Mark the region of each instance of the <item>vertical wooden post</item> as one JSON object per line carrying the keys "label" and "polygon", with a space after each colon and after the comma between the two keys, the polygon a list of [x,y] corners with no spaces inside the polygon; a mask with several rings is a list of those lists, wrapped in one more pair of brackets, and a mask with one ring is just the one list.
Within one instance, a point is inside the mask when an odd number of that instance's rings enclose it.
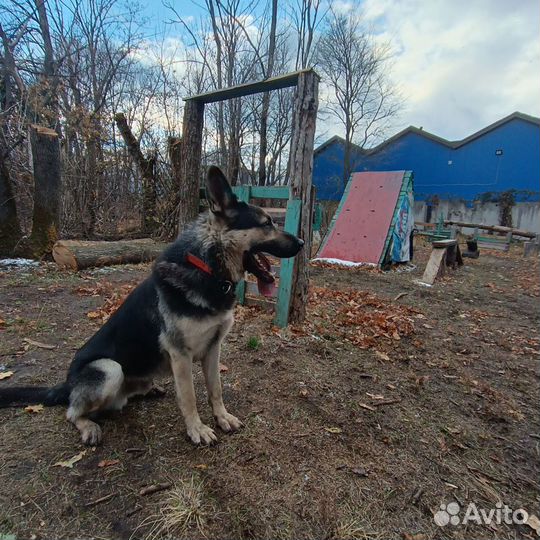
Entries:
{"label": "vertical wooden post", "polygon": [[201,164],[202,141],[204,118],[204,102],[196,100],[187,100],[184,109],[182,135],[182,156],[180,166],[180,176],[178,190],[179,195],[178,218],[179,233],[181,233],[185,225],[197,217],[199,208],[200,169]]}
{"label": "vertical wooden post", "polygon": [[305,242],[303,249],[295,259],[292,282],[289,318],[290,322],[301,322],[305,318],[309,284],[308,263],[311,256],[312,224],[313,203],[312,196],[312,178],[314,142],[318,104],[318,90],[319,76],[313,71],[299,73],[294,108],[293,131],[289,161],[289,175],[291,190],[291,196],[301,200],[301,214],[298,234]]}
{"label": "vertical wooden post", "polygon": [[[291,258],[282,259],[281,264],[279,282],[279,288],[276,305],[276,312],[274,320],[275,324],[280,327],[286,327],[289,321],[289,316],[291,301],[291,293],[293,288],[294,268],[295,259]],[[287,207],[284,230],[294,235],[298,234],[299,225],[302,207],[300,200],[289,199]]]}
{"label": "vertical wooden post", "polygon": [[52,250],[53,244],[58,240],[61,182],[60,146],[57,131],[41,126],[33,125],[30,128],[30,140],[32,152],[34,180],[34,202],[32,232],[30,238],[30,244],[34,255],[39,257]]}
{"label": "vertical wooden post", "polygon": [[[247,185],[243,185],[235,188],[235,192],[239,200],[243,202],[249,203],[251,196],[251,186]],[[243,278],[238,284],[236,288],[236,292],[237,302],[243,305],[245,302],[246,283]]]}

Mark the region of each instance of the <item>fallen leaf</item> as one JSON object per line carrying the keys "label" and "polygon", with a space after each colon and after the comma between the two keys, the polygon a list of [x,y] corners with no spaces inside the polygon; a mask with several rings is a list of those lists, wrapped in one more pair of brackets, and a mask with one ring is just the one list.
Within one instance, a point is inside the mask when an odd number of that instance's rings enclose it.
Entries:
{"label": "fallen leaf", "polygon": [[6,379],[12,376],[15,373],[12,371],[6,371],[4,372],[0,372],[0,380]]}
{"label": "fallen leaf", "polygon": [[24,408],[24,410],[30,413],[39,413],[43,412],[44,408],[44,405],[40,404],[35,404],[37,405],[30,405]]}
{"label": "fallen leaf", "polygon": [[229,370],[228,366],[225,365],[220,362],[219,365],[219,371],[222,372],[227,372]]}
{"label": "fallen leaf", "polygon": [[375,350],[375,354],[380,358],[386,361],[390,361],[390,357],[385,353],[377,350]]}
{"label": "fallen leaf", "polygon": [[6,325],[6,321],[5,320],[0,318],[0,326],[2,326]]}
{"label": "fallen leaf", "polygon": [[101,317],[101,315],[99,312],[95,311],[91,311],[87,313],[87,317],[91,319],[96,319]]}
{"label": "fallen leaf", "polygon": [[338,427],[325,427],[324,429],[328,432],[333,434],[337,434],[342,433],[342,429]]}
{"label": "fallen leaf", "polygon": [[56,348],[56,345],[53,345],[33,340],[29,338],[23,338],[23,341],[31,345],[41,348],[45,349],[52,350]]}
{"label": "fallen leaf", "polygon": [[529,526],[534,530],[535,530],[538,535],[540,535],[540,520],[534,514],[530,514],[532,515],[529,515],[525,524]]}
{"label": "fallen leaf", "polygon": [[407,533],[403,533],[403,539],[406,540],[426,540],[427,538],[426,534],[422,533],[411,534]]}
{"label": "fallen leaf", "polygon": [[194,468],[202,470],[206,470],[208,467],[208,465],[203,463],[202,463],[194,466]]}
{"label": "fallen leaf", "polygon": [[69,459],[64,461],[60,461],[54,464],[53,466],[57,466],[67,468],[73,468],[73,465],[82,459],[86,453],[86,450],[84,450]]}
{"label": "fallen leaf", "polygon": [[305,389],[301,389],[299,392],[299,393],[302,397],[306,397],[308,395],[308,391]]}
{"label": "fallen leaf", "polygon": [[98,465],[99,468],[102,468],[118,464],[120,463],[120,460],[116,459],[106,459],[99,462]]}
{"label": "fallen leaf", "polygon": [[368,473],[366,469],[362,467],[358,467],[356,468],[352,468],[351,471],[358,476],[365,477],[369,476],[368,475]]}

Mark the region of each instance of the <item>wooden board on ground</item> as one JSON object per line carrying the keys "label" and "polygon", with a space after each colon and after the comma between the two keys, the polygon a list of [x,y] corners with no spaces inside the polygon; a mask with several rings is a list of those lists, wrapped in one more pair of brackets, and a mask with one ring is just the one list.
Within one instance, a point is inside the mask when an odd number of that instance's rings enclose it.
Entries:
{"label": "wooden board on ground", "polygon": [[422,278],[419,283],[425,285],[431,286],[437,277],[444,275],[447,266],[451,266],[455,267],[463,264],[459,245],[455,239],[449,239],[445,240],[433,241],[433,248],[427,265]]}
{"label": "wooden board on ground", "polygon": [[143,239],[116,241],[94,241],[60,240],[53,245],[53,258],[60,268],[68,268],[76,271],[92,267],[111,266],[109,265],[148,262],[154,260],[168,244],[159,242],[147,238]]}

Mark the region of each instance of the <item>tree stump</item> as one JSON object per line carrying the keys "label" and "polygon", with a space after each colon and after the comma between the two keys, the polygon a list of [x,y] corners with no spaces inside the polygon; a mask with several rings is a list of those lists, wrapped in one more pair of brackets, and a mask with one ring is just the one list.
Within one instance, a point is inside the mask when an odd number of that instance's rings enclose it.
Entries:
{"label": "tree stump", "polygon": [[13,256],[15,248],[22,235],[18,218],[15,200],[8,168],[3,154],[4,149],[0,147],[0,256]]}
{"label": "tree stump", "polygon": [[61,170],[59,137],[56,131],[39,125],[32,125],[29,130],[32,155],[34,180],[34,202],[32,232],[30,238],[30,247],[34,256],[39,257],[51,251],[53,245],[58,238],[61,185]]}

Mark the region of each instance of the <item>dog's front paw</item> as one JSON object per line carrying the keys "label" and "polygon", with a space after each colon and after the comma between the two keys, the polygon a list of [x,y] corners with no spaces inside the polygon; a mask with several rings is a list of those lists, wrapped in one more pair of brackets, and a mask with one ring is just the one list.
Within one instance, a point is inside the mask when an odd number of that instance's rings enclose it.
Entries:
{"label": "dog's front paw", "polygon": [[221,413],[223,414],[216,415],[216,420],[219,426],[223,431],[227,432],[236,431],[243,427],[243,423],[236,417],[228,412]]}
{"label": "dog's front paw", "polygon": [[197,445],[202,443],[208,445],[217,442],[217,437],[215,434],[213,429],[206,425],[201,422],[192,426],[188,426],[187,433],[192,442]]}

